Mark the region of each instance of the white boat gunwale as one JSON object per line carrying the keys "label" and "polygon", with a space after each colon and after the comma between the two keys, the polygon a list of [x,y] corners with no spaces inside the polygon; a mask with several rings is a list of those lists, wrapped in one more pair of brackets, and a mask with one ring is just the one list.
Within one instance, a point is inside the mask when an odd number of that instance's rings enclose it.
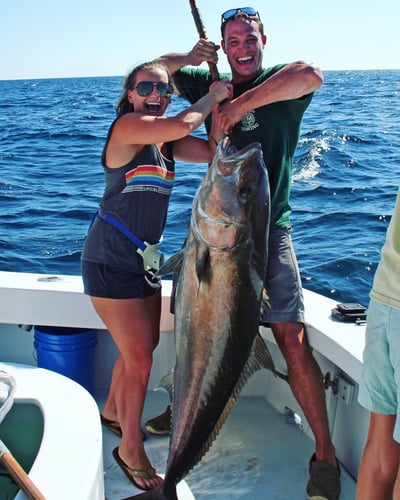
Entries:
{"label": "white boat gunwale", "polygon": [[[88,296],[84,294],[81,276],[34,274],[2,271],[0,275],[0,323],[13,324],[58,326],[100,329],[105,329],[105,326],[95,311]],[[307,333],[311,347],[329,359],[351,377],[355,382],[359,383],[362,364],[362,354],[365,342],[365,326],[353,323],[342,323],[333,318],[330,313],[332,308],[336,306],[336,301],[304,288]],[[172,283],[167,279],[163,283],[163,302],[160,332],[173,332],[173,316],[169,311],[169,301]],[[270,342],[275,342],[272,334],[269,329],[262,329],[264,335]]]}

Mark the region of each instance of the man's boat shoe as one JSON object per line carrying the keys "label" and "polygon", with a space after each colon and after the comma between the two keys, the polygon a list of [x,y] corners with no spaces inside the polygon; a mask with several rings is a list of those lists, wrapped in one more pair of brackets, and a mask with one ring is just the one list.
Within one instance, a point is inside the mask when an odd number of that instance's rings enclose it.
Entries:
{"label": "man's boat shoe", "polygon": [[146,421],[145,426],[145,430],[151,434],[160,435],[169,435],[171,432],[171,406],[169,405],[166,409],[166,411],[160,415]]}
{"label": "man's boat shoe", "polygon": [[324,461],[318,461],[314,452],[310,460],[309,469],[310,477],[307,486],[307,494],[309,500],[335,500],[339,499],[341,490],[340,477],[340,467],[338,461],[336,468],[330,464]]}
{"label": "man's boat shoe", "polygon": [[156,477],[156,472],[154,468],[150,467],[145,470],[137,469],[133,469],[128,466],[119,456],[118,447],[116,447],[112,452],[115,460],[121,468],[128,478],[133,485],[137,488],[141,490],[146,491],[153,489],[153,487],[149,488],[144,487],[140,485],[135,481],[135,477],[145,479],[152,479]]}

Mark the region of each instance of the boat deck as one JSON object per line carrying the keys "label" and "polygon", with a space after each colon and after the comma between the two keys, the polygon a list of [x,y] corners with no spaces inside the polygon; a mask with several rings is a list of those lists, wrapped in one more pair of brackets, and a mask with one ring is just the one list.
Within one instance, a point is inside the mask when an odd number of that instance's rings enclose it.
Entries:
{"label": "boat deck", "polygon": [[[305,489],[308,478],[308,461],[314,450],[313,442],[290,418],[279,412],[262,397],[241,396],[232,411],[213,446],[203,459],[189,474],[185,479],[196,500],[233,500],[238,499],[267,500],[274,499],[287,500],[306,499]],[[132,495],[140,493],[128,480],[112,456],[112,449],[119,444],[119,437],[103,427],[103,446],[106,500],[117,500]],[[146,442],[146,449],[149,457],[159,473],[164,473],[168,451],[169,437],[149,436]],[[143,421],[164,411],[168,402],[168,395],[162,391],[148,391],[143,417]],[[356,481],[342,468],[342,491],[341,500],[355,500]],[[97,398],[100,409],[104,402],[105,395]],[[183,493],[179,500],[189,499]]]}
{"label": "boat deck", "polygon": [[[303,433],[282,415],[285,405],[299,408],[287,384],[263,370],[246,386],[211,450],[185,479],[197,500],[216,499],[306,499],[305,489],[308,478],[308,461],[315,448],[307,427]],[[95,373],[95,388],[99,389],[109,387],[112,369],[118,350],[83,290],[81,276],[52,276],[5,272],[0,272],[0,348],[3,361],[35,365],[32,331],[21,329],[18,325],[43,325],[97,329]],[[307,314],[307,331],[310,344],[324,376],[329,374],[332,380],[339,383],[342,392],[334,395],[332,383],[325,393],[332,437],[337,447],[337,453],[355,477],[368,427],[369,413],[358,405],[356,397],[361,370],[365,326],[341,323],[331,318],[331,310],[336,304],[332,299],[304,290]],[[167,281],[163,283],[163,312],[160,343],[154,354],[154,361],[149,387],[153,389],[164,374],[175,365],[175,351],[173,331],[174,319],[168,310],[172,283]],[[118,444],[120,438],[103,428],[106,500],[121,499],[139,492],[128,480],[112,457],[112,449]],[[168,452],[169,437],[152,437],[146,443],[149,457],[159,473],[164,473]],[[169,399],[164,392],[149,391],[144,411],[143,421],[164,411]],[[269,329],[261,329],[271,351],[277,368],[284,371],[285,363]],[[342,468],[342,500],[353,500],[355,496],[355,480]],[[97,402],[100,409],[104,405],[105,393],[99,392]],[[354,388],[354,398],[347,396],[353,392],[346,388]],[[87,467],[81,470],[87,475]],[[184,500],[194,499],[188,495]]]}

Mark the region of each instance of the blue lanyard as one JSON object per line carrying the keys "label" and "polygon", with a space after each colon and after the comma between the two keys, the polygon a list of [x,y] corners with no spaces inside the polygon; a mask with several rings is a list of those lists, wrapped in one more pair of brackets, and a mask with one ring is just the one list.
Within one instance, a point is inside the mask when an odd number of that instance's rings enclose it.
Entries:
{"label": "blue lanyard", "polygon": [[141,240],[132,232],[125,226],[113,216],[106,213],[100,208],[96,215],[97,215],[102,219],[109,223],[115,227],[121,232],[140,249],[143,251],[146,249],[145,243]]}

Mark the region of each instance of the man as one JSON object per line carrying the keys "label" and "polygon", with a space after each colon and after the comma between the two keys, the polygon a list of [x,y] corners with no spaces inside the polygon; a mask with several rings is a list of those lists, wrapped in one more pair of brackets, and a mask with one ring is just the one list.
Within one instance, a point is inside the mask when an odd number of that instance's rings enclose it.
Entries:
{"label": "man", "polygon": [[370,422],[366,445],[361,459],[357,485],[357,500],[400,499],[400,418],[400,371],[400,199],[400,190],[399,190],[393,215],[388,228],[385,242],[381,252],[381,259],[375,274],[367,317],[366,342],[364,353],[362,375],[358,399],[360,404],[371,412]]}
{"label": "man", "polygon": [[[309,499],[338,499],[340,494],[340,471],[329,432],[324,390],[321,371],[313,357],[304,331],[304,310],[301,281],[290,235],[290,211],[289,198],[293,156],[299,139],[302,116],[311,101],[314,91],[322,85],[323,77],[319,68],[303,62],[279,65],[268,69],[262,69],[263,51],[266,41],[260,16],[254,8],[245,7],[238,9],[231,9],[223,14],[221,21],[222,47],[231,68],[234,97],[230,102],[223,103],[213,116],[220,124],[224,133],[229,133],[236,147],[241,148],[252,142],[260,142],[268,171],[271,193],[271,222],[269,240],[269,254],[265,282],[271,307],[264,308],[260,321],[262,325],[270,326],[287,363],[290,386],[304,413],[314,434],[316,442],[316,452],[310,459],[310,479],[306,487]],[[177,93],[194,103],[208,90],[212,81],[210,72],[195,67],[203,62],[216,63],[218,47],[206,40],[200,40],[188,54],[168,54],[158,59],[168,66],[173,76]],[[168,412],[146,423],[147,430],[161,430],[157,424],[170,420]],[[210,134],[210,121],[206,122],[207,130]]]}

